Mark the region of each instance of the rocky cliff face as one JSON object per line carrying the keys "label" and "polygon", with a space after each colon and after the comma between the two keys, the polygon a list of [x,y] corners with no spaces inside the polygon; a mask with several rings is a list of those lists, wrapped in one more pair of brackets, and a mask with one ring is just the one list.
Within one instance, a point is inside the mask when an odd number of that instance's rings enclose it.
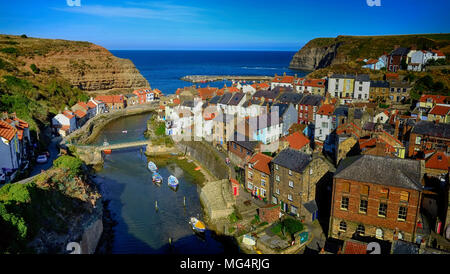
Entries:
{"label": "rocky cliff face", "polygon": [[130,60],[116,57],[103,47],[89,43],[80,47],[67,47],[63,49],[52,50],[46,54],[29,57],[23,57],[18,60],[24,61],[27,68],[33,63],[39,68],[56,68],[57,72],[74,86],[89,92],[100,92],[102,93],[117,89],[122,89],[131,90],[139,88],[149,87],[148,81],[142,76],[138,70]]}
{"label": "rocky cliff face", "polygon": [[314,39],[309,42],[295,54],[290,64],[290,68],[294,69],[309,70],[313,70],[327,67],[331,65],[337,65],[353,61],[359,58],[377,58],[384,53],[389,53],[397,46],[411,48],[415,48],[419,50],[440,49],[445,53],[449,47],[450,42],[448,34],[419,34],[417,35],[401,35],[379,36],[339,36],[335,38],[320,38]]}
{"label": "rocky cliff face", "polygon": [[337,51],[340,45],[340,43],[333,44],[329,46],[319,47],[314,47],[308,44],[295,54],[291,62],[289,67],[292,69],[307,70],[313,70],[331,65],[336,63],[340,63],[345,62],[345,58],[336,59],[337,55]]}

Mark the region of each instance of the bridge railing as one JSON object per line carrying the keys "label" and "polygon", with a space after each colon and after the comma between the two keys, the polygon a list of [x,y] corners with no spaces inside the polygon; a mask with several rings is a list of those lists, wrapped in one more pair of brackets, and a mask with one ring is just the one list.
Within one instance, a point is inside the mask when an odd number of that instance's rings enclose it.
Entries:
{"label": "bridge railing", "polygon": [[104,147],[118,146],[122,145],[126,146],[127,144],[130,145],[137,143],[148,143],[149,141],[148,139],[144,139],[140,138],[141,139],[122,140],[110,141],[107,140],[107,145],[105,146],[104,143],[85,144],[81,144],[73,143],[66,141],[65,142],[66,145],[73,145],[77,147],[84,148],[99,148]]}

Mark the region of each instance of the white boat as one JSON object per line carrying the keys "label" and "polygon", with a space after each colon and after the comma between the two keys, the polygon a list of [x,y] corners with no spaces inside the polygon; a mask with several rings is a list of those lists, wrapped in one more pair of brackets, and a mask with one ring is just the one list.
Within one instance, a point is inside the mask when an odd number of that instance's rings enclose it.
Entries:
{"label": "white boat", "polygon": [[155,163],[154,163],[150,161],[148,164],[148,168],[152,173],[153,171],[153,173],[157,171],[158,169]]}
{"label": "white boat", "polygon": [[192,229],[196,232],[202,233],[205,232],[206,228],[205,224],[201,221],[194,217],[191,217],[189,222],[191,225]]}
{"label": "white boat", "polygon": [[171,175],[170,175],[168,179],[168,183],[169,187],[175,188],[178,187],[179,183],[177,178],[175,176]]}
{"label": "white boat", "polygon": [[159,173],[155,172],[152,177],[153,182],[159,184],[163,181],[163,179],[161,175]]}
{"label": "white boat", "polygon": [[123,131],[121,132],[125,134],[127,133],[127,130],[125,130]]}

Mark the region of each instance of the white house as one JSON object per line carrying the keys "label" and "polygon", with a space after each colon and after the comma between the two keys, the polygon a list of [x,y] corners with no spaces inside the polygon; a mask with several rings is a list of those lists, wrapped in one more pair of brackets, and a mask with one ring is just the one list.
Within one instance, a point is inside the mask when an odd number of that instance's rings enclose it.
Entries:
{"label": "white house", "polygon": [[386,109],[385,111],[379,113],[374,116],[373,121],[374,123],[378,123],[378,122],[382,123],[386,123],[389,119],[389,113]]}
{"label": "white house", "polygon": [[62,136],[66,136],[75,130],[77,129],[76,120],[74,113],[66,110],[61,115],[61,113],[52,118],[52,126],[55,130],[57,132]]}
{"label": "white house", "polygon": [[368,74],[360,74],[362,75],[357,75],[355,78],[353,95],[355,99],[362,100],[366,101],[369,100],[370,86],[370,78]]}
{"label": "white house", "polygon": [[0,175],[10,175],[16,171],[20,166],[20,157],[18,132],[16,128],[5,121],[0,120]]}
{"label": "white house", "polygon": [[334,130],[333,115],[334,110],[334,106],[330,104],[323,104],[319,109],[316,114],[315,119],[315,139],[317,139],[321,141],[325,141],[328,135]]}
{"label": "white house", "polygon": [[91,97],[88,103],[86,104],[92,109],[92,113],[94,117],[95,116],[99,114],[103,113],[106,111],[106,107],[104,102],[97,100]]}
{"label": "white house", "polygon": [[249,124],[250,136],[252,136],[253,140],[262,142],[264,144],[268,144],[277,141],[281,137],[283,124],[280,120],[276,121],[272,121],[271,113],[265,114],[255,117],[250,117],[247,121]]}
{"label": "white house", "polygon": [[408,62],[407,60],[408,65],[407,70],[414,71],[422,71],[425,59],[425,55],[426,51],[418,50],[412,50],[408,53],[407,57]]}
{"label": "white house", "polygon": [[353,97],[355,76],[353,75],[349,75],[333,74],[328,80],[328,93],[329,91],[331,97],[335,97],[340,98],[344,97],[348,98],[349,97]]}
{"label": "white house", "polygon": [[248,85],[242,85],[241,88],[242,92],[246,94],[249,94],[251,96],[257,91],[256,88],[251,85],[247,84]]}
{"label": "white house", "polygon": [[278,86],[281,87],[288,87],[293,88],[295,77],[293,76],[287,76],[285,72],[283,76],[281,76],[275,75],[275,76],[271,83],[271,89],[273,89]]}

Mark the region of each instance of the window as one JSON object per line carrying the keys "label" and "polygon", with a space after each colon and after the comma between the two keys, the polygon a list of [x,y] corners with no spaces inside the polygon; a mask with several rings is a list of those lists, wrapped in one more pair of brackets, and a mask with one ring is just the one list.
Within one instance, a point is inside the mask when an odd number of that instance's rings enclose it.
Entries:
{"label": "window", "polygon": [[362,213],[367,214],[368,202],[369,201],[365,199],[361,199],[360,202],[359,212]]}
{"label": "window", "polygon": [[294,182],[293,181],[289,181],[289,187],[293,188],[294,186]]}
{"label": "window", "polygon": [[419,136],[417,136],[416,139],[415,144],[419,145],[421,141],[421,137]]}
{"label": "window", "polygon": [[361,186],[361,192],[360,190],[361,195],[363,195],[368,196],[369,194],[369,186],[365,185]]}
{"label": "window", "polygon": [[251,190],[253,189],[253,184],[250,182],[248,182],[248,189],[252,189]]}
{"label": "window", "polygon": [[346,222],[342,221],[341,221],[339,225],[339,231],[346,232],[347,230],[347,226]]}
{"label": "window", "polygon": [[349,204],[349,198],[347,197],[342,197],[341,202],[341,209],[344,210],[348,210]]}
{"label": "window", "polygon": [[365,234],[365,229],[364,225],[360,224],[360,226],[359,224],[356,230],[356,233],[362,236]]}
{"label": "window", "polygon": [[403,240],[404,237],[402,232],[399,232],[398,234],[398,238],[399,240]]}
{"label": "window", "polygon": [[279,183],[280,179],[279,175],[276,175],[276,181],[278,181]]}
{"label": "window", "polygon": [[279,196],[280,192],[280,191],[277,187],[276,191],[276,195],[277,193]]}
{"label": "window", "polygon": [[389,193],[389,189],[385,188],[382,188],[380,192],[381,192],[380,197],[384,199],[388,199]]}
{"label": "window", "polygon": [[278,200],[274,195],[272,198],[272,203],[274,204],[278,204]]}
{"label": "window", "polygon": [[328,123],[326,122],[322,122],[322,128],[328,128]]}
{"label": "window", "polygon": [[292,175],[292,171],[290,169],[288,172],[291,177]]}
{"label": "window", "polygon": [[409,192],[403,191],[401,191],[400,196],[400,201],[402,202],[406,202],[406,204],[409,200]]}
{"label": "window", "polygon": [[261,179],[261,186],[266,186],[266,181],[263,179]]}
{"label": "window", "polygon": [[253,173],[250,171],[248,171],[248,179],[253,179]]}
{"label": "window", "polygon": [[234,149],[237,149],[237,147],[236,143],[233,143]]}
{"label": "window", "polygon": [[288,199],[289,201],[293,201],[293,198],[291,194],[288,194]]}
{"label": "window", "polygon": [[275,164],[275,169],[278,170],[279,168],[277,164]]}
{"label": "window", "polygon": [[398,216],[398,220],[402,221],[406,221],[407,213],[407,207],[404,206],[400,206],[399,209]]}
{"label": "window", "polygon": [[387,211],[387,204],[383,202],[380,202],[378,213],[378,216],[382,217],[386,217]]}
{"label": "window", "polygon": [[381,239],[383,239],[383,234],[384,236],[383,230],[379,228],[377,228],[376,231],[376,238]]}
{"label": "window", "polygon": [[348,183],[342,183],[342,192],[346,193],[350,193],[350,184]]}
{"label": "window", "polygon": [[260,193],[261,197],[266,197],[266,190],[262,188],[260,188]]}
{"label": "window", "polygon": [[291,213],[296,215],[298,211],[297,207],[291,205]]}

